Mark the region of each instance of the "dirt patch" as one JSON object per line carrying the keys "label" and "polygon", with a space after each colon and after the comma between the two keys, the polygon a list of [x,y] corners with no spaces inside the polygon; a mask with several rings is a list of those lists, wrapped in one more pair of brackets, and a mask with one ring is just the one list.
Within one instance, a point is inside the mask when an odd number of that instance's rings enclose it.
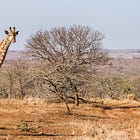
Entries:
{"label": "dirt patch", "polygon": [[130,140],[134,139],[136,140],[140,139],[140,102],[130,101],[132,102],[124,101],[105,101],[105,105],[100,106],[95,104],[83,104],[78,107],[71,105],[70,106],[72,110],[72,114],[70,115],[65,114],[65,108],[64,104],[51,104],[46,102],[42,100],[22,100],[24,101],[18,100],[0,100],[0,140],[20,140],[18,139],[27,140],[53,140],[57,139],[57,140],[61,139],[76,140],[96,140],[100,139],[105,140]]}

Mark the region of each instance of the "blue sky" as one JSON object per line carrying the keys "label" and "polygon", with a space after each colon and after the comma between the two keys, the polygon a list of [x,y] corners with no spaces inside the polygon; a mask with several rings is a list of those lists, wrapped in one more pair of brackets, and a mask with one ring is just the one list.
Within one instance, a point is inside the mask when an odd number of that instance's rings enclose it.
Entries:
{"label": "blue sky", "polygon": [[105,34],[105,38],[103,42],[104,48],[113,49],[131,49],[135,48],[140,49],[140,0],[10,0],[5,0],[0,3],[1,6],[0,11],[0,37],[1,41],[5,35],[3,31],[4,30],[9,28],[9,26],[14,26],[20,31],[20,35],[17,38],[17,42],[10,47],[11,50],[17,50],[24,49],[24,45],[26,41],[30,36],[30,35],[34,34],[39,30],[47,30],[54,27],[60,27],[64,26],[68,27],[72,25],[84,25],[89,26]]}

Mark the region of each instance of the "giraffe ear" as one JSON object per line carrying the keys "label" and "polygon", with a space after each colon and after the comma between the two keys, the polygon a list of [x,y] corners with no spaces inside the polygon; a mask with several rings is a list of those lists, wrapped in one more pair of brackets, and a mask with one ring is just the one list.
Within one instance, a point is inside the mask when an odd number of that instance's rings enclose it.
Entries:
{"label": "giraffe ear", "polygon": [[9,33],[6,29],[5,32],[4,30],[5,34],[9,34]]}
{"label": "giraffe ear", "polygon": [[19,31],[17,31],[16,30],[15,35],[18,35],[19,33]]}

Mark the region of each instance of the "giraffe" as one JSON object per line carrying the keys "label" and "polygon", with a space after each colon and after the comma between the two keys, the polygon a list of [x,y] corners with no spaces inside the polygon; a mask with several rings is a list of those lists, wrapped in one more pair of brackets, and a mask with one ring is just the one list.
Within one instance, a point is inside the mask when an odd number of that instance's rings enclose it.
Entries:
{"label": "giraffe", "polygon": [[6,30],[4,31],[7,36],[1,41],[0,46],[0,67],[1,67],[3,63],[7,53],[9,47],[11,43],[15,43],[16,41],[16,37],[19,33],[19,31],[16,31],[14,26],[12,29],[10,26],[9,31]]}

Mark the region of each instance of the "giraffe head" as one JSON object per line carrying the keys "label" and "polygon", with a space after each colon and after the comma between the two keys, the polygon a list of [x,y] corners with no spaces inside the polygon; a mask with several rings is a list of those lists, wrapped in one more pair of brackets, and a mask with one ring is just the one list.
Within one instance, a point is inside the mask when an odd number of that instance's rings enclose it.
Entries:
{"label": "giraffe head", "polygon": [[17,42],[16,41],[16,37],[19,33],[19,31],[16,31],[14,26],[12,29],[10,26],[9,31],[5,30],[5,32],[8,36],[8,40],[13,43]]}

